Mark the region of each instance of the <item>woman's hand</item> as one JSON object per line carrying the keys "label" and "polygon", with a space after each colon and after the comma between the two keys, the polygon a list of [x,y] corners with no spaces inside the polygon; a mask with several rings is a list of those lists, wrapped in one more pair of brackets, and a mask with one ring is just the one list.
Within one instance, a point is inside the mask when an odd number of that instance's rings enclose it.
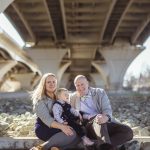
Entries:
{"label": "woman's hand", "polygon": [[63,132],[68,136],[74,135],[73,134],[73,129],[69,126],[62,123],[59,123],[55,121],[53,121],[50,126],[50,127],[59,129]]}
{"label": "woman's hand", "polygon": [[73,135],[73,131],[71,127],[67,125],[62,124],[60,129],[63,131],[61,132],[63,132],[68,136],[69,136]]}

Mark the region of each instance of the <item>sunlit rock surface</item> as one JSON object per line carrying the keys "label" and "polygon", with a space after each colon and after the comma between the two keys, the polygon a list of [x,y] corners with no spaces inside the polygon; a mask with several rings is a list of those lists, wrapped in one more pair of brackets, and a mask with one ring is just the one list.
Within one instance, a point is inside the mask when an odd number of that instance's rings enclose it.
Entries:
{"label": "sunlit rock surface", "polygon": [[[17,137],[22,136],[35,136],[34,131],[34,125],[36,116],[35,115],[32,110],[32,103],[27,93],[25,94],[21,97],[21,93],[19,96],[15,93],[11,95],[13,96],[1,96],[0,101],[0,135],[1,137],[8,136],[13,136]],[[133,96],[124,95],[122,96],[121,94],[117,95],[113,94],[110,94],[109,96],[112,106],[113,112],[113,116],[119,121],[128,125],[133,129],[135,137],[136,136],[150,136],[150,97],[148,96],[143,96],[139,95],[137,96],[133,95]]]}

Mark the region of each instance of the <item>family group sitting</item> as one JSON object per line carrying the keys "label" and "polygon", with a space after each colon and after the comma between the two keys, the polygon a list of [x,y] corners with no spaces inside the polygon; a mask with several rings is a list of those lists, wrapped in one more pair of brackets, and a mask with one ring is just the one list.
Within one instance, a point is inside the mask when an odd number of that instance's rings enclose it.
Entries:
{"label": "family group sitting", "polygon": [[74,146],[82,140],[83,145],[87,147],[92,146],[96,144],[99,150],[116,150],[120,146],[133,138],[133,133],[131,128],[116,121],[112,116],[112,111],[111,107],[110,102],[104,90],[100,88],[96,88],[90,87],[87,78],[83,75],[79,75],[74,78],[74,83],[76,90],[74,93],[69,94],[68,90],[64,88],[57,89],[57,79],[55,75],[51,73],[48,73],[43,75],[37,87],[31,94],[33,102],[33,109],[36,114],[37,118],[35,125],[35,133],[38,138],[43,141],[43,144],[31,148],[31,150],[50,150],[69,149]]}

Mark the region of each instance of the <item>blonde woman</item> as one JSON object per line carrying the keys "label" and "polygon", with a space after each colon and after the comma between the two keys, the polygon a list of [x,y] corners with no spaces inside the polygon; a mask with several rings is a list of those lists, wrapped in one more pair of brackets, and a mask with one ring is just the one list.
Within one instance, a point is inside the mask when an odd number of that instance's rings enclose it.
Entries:
{"label": "blonde woman", "polygon": [[52,116],[52,106],[56,99],[55,93],[57,86],[57,80],[55,75],[51,73],[46,73],[48,74],[44,74],[39,83],[37,87],[31,94],[33,102],[33,108],[37,116],[37,119],[35,125],[35,133],[38,138],[44,141],[44,143],[43,144],[36,147],[34,147],[30,150],[49,150],[53,148],[54,149],[56,149],[61,148],[61,149],[65,148],[69,145],[70,147],[71,143],[73,143],[75,142],[77,137],[75,132],[70,126],[56,122]]}

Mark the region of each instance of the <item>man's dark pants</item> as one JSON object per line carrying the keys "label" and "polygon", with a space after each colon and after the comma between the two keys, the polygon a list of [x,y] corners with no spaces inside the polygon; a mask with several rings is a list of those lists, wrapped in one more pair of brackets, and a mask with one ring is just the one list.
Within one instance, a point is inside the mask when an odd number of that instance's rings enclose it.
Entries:
{"label": "man's dark pants", "polygon": [[131,128],[129,126],[119,123],[115,121],[116,122],[110,122],[100,125],[97,124],[94,120],[96,119],[93,119],[93,122],[87,123],[86,125],[87,133],[88,137],[94,139],[98,139],[100,142],[105,143],[109,143],[113,145],[114,146],[122,145],[123,144],[128,141],[132,140],[133,136],[133,132]]}

